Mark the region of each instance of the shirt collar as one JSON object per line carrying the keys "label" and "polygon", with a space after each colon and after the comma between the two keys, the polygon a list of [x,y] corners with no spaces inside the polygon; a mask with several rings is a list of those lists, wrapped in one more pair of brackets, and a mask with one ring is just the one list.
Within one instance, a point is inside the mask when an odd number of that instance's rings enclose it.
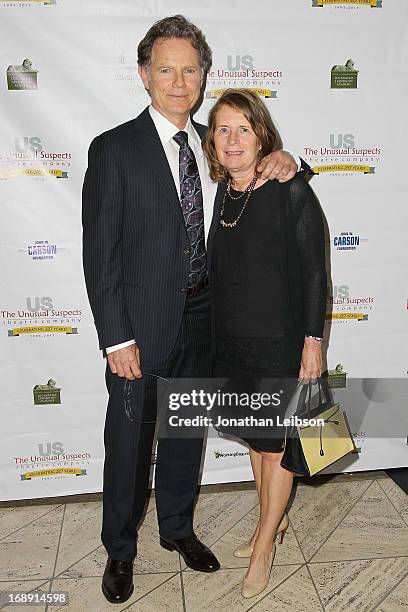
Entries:
{"label": "shirt collar", "polygon": [[[180,131],[179,128],[172,123],[151,105],[149,107],[149,112],[154,123],[160,139],[163,145],[172,141],[174,135]],[[193,141],[195,145],[202,144],[192,124],[190,116],[183,131],[187,132],[189,138],[189,142]]]}

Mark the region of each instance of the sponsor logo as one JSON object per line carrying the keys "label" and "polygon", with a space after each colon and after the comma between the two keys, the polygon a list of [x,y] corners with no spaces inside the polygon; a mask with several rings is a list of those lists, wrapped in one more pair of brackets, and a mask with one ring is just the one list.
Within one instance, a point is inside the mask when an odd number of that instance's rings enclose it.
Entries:
{"label": "sponsor logo", "polygon": [[36,296],[34,297],[27,297],[25,308],[21,308],[13,310],[4,309],[0,311],[0,321],[2,321],[2,326],[6,329],[8,337],[52,337],[59,334],[68,335],[78,335],[78,326],[81,322],[82,318],[82,309],[77,307],[63,308],[59,309],[54,307],[52,297],[46,296],[40,297]]}
{"label": "sponsor logo", "polygon": [[329,289],[329,296],[327,302],[327,307],[326,320],[330,323],[346,323],[367,321],[371,312],[375,302],[374,297],[370,296],[356,296],[352,294],[348,285],[333,286],[332,294]]}
{"label": "sponsor logo", "polygon": [[303,152],[305,160],[312,168],[314,174],[324,174],[332,176],[374,175],[377,166],[381,159],[382,149],[377,145],[363,146],[357,145],[354,133],[333,133],[329,135],[328,143],[324,145],[312,146],[305,146]]}
{"label": "sponsor logo", "polygon": [[382,8],[382,0],[312,0],[312,7],[326,7],[331,6],[337,8],[359,8],[365,6],[373,8]]}
{"label": "sponsor logo", "polygon": [[346,388],[347,385],[346,380],[347,373],[344,369],[344,367],[342,364],[338,364],[334,370],[327,370],[324,375],[327,379],[328,385],[331,388]]}
{"label": "sponsor logo", "polygon": [[86,476],[92,454],[84,450],[73,452],[66,452],[63,447],[63,443],[59,441],[53,442],[45,442],[38,444],[38,451],[29,456],[18,456],[13,458],[15,466],[20,482],[34,481],[38,479],[43,480],[58,480],[74,476]]}
{"label": "sponsor logo", "polygon": [[46,384],[39,384],[34,386],[33,391],[34,401],[34,405],[44,405],[61,404],[61,388],[57,387],[55,380],[49,379]]}
{"label": "sponsor logo", "polygon": [[220,97],[225,90],[229,88],[234,88],[249,89],[255,92],[260,96],[264,98],[276,98],[278,95],[278,91],[284,77],[283,71],[275,66],[258,66],[253,56],[249,54],[233,54],[226,57],[225,66],[213,67],[208,73],[205,97],[212,99]]}
{"label": "sponsor logo", "polygon": [[359,248],[361,244],[366,242],[369,240],[361,237],[359,234],[355,234],[349,230],[345,232],[341,232],[333,238],[330,242],[334,247],[338,251],[355,251]]}
{"label": "sponsor logo", "polygon": [[238,451],[230,453],[226,453],[219,451],[213,451],[214,457],[217,460],[222,458],[233,457],[233,458],[238,457],[248,456],[250,452],[240,452]]}
{"label": "sponsor logo", "polygon": [[0,179],[6,180],[24,177],[25,179],[38,180],[45,180],[45,177],[60,179],[67,179],[69,170],[71,165],[72,155],[69,151],[55,151],[44,148],[41,138],[38,136],[18,136],[14,139],[13,148],[9,151],[0,153]]}
{"label": "sponsor logo", "polygon": [[331,70],[331,89],[356,89],[358,86],[357,82],[359,71],[355,67],[354,61],[350,58],[349,58],[344,65],[334,65]]}
{"label": "sponsor logo", "polygon": [[30,58],[23,59],[22,65],[9,65],[6,72],[8,90],[38,90],[38,85],[37,78],[38,74],[38,70],[34,69]]}
{"label": "sponsor logo", "polygon": [[24,251],[33,261],[39,261],[52,260],[56,258],[57,252],[57,245],[50,243],[46,240],[44,241],[36,241],[28,245]]}

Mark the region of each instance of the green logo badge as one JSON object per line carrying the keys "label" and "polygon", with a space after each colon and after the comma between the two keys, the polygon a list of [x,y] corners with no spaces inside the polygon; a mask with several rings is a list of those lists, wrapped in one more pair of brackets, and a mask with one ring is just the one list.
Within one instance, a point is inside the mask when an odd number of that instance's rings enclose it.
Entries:
{"label": "green logo badge", "polygon": [[336,65],[332,67],[331,72],[331,89],[355,89],[358,87],[357,83],[358,71],[355,67],[354,61],[352,59],[348,59],[345,65]]}
{"label": "green logo badge", "polygon": [[342,364],[338,364],[334,370],[329,370],[323,375],[327,376],[328,382],[328,388],[346,388],[347,384],[346,381],[347,372],[344,370],[344,366]]}
{"label": "green logo badge", "polygon": [[61,388],[56,387],[56,383],[53,379],[49,379],[47,384],[42,384],[36,385],[33,389],[34,401],[34,405],[59,404],[61,404],[61,395],[60,397]]}
{"label": "green logo badge", "polygon": [[8,67],[6,72],[7,76],[7,80],[8,90],[38,90],[37,78],[38,70],[33,69],[31,59],[25,58],[21,65],[11,65]]}

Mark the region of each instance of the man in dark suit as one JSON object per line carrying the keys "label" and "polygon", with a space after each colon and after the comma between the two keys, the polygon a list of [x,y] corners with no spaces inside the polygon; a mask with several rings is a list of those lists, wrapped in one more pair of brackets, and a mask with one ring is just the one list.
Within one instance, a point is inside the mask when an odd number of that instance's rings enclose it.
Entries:
{"label": "man in dark suit", "polygon": [[[139,72],[152,103],[135,119],[100,135],[91,144],[83,191],[84,269],[87,289],[101,348],[107,353],[106,381],[109,397],[105,428],[105,452],[102,541],[109,555],[101,587],[107,599],[118,603],[126,601],[133,592],[133,562],[136,555],[137,526],[142,517],[147,496],[156,414],[155,377],[209,377],[211,367],[209,290],[206,263],[205,240],[211,222],[212,208],[217,186],[211,182],[200,144],[206,128],[190,119],[190,111],[197,103],[206,73],[211,65],[211,52],[201,31],[183,17],[177,16],[161,20],[152,26],[138,47]],[[177,550],[191,569],[207,572],[216,571],[220,565],[210,550],[198,540],[193,531],[193,510],[202,452],[203,439],[163,439],[158,440],[156,472],[156,501],[161,545],[170,551]],[[288,153],[276,152],[262,162],[263,176],[288,180],[296,173],[296,164]]]}

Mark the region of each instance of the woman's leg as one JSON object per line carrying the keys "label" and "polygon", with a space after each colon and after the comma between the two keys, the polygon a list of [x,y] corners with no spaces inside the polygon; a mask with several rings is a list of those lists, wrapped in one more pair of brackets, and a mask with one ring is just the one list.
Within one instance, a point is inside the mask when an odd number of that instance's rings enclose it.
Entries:
{"label": "woman's leg", "polygon": [[[261,479],[262,461],[262,457],[261,453],[251,448],[250,449],[250,458],[252,469],[254,476],[259,502],[261,498]],[[249,542],[250,545],[253,545],[258,534],[259,528],[259,520],[258,524]]]}
{"label": "woman's leg", "polygon": [[246,577],[253,582],[259,582],[267,578],[270,565],[270,554],[273,549],[275,534],[284,512],[290,495],[293,481],[293,473],[281,467],[280,462],[284,451],[280,452],[261,452],[260,520],[258,532]]}

